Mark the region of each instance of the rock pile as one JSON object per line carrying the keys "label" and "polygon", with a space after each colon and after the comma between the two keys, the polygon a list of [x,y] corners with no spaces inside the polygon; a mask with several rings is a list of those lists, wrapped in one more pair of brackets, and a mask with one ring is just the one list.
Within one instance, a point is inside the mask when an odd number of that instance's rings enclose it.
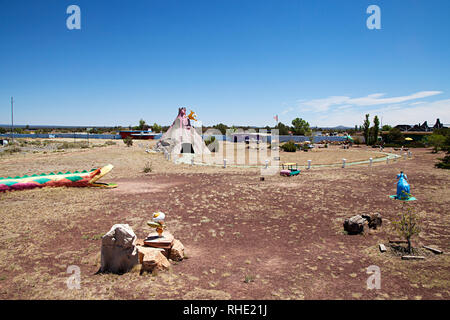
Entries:
{"label": "rock pile", "polygon": [[146,239],[141,239],[137,241],[137,249],[140,263],[142,264],[141,272],[145,271],[150,272],[154,270],[167,270],[170,266],[169,260],[176,261],[180,261],[184,259],[184,247],[180,240],[175,239],[171,233],[165,230],[160,238],[156,232],[150,233]]}
{"label": "rock pile", "polygon": [[155,232],[149,234],[146,239],[138,239],[131,228],[128,224],[117,224],[112,227],[110,231],[102,237],[101,258],[101,266],[99,272],[108,272],[120,274],[130,271],[136,264],[141,264],[141,273],[146,271],[151,273],[155,270],[167,270],[170,266],[169,260],[176,261],[180,261],[184,259],[184,247],[181,241],[174,238],[172,234],[167,231],[163,232],[161,237]]}
{"label": "rock pile", "polygon": [[371,229],[376,229],[382,225],[382,219],[381,214],[377,213],[373,213],[368,215],[362,214],[364,215],[356,215],[352,217],[345,220],[343,225],[346,232],[350,235],[363,233],[366,226]]}

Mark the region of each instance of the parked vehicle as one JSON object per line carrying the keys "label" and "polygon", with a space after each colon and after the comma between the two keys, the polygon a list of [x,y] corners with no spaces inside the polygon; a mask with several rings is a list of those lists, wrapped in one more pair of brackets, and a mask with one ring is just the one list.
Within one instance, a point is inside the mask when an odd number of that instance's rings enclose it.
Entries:
{"label": "parked vehicle", "polygon": [[299,174],[300,173],[300,169],[299,171],[298,167],[297,163],[285,163],[283,164],[282,165],[282,170],[280,171],[280,175],[283,176],[294,176]]}

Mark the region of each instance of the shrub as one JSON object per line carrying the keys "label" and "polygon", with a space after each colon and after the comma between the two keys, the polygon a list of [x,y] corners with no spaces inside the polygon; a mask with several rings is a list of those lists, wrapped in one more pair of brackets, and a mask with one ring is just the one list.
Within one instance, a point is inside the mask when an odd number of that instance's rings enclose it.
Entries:
{"label": "shrub", "polygon": [[129,136],[128,136],[124,138],[123,137],[123,141],[127,147],[131,147],[133,144],[133,139]]}
{"label": "shrub", "polygon": [[143,170],[144,173],[147,173],[152,172],[152,166],[150,162],[147,162],[144,167]]}
{"label": "shrub", "polygon": [[450,155],[447,155],[443,158],[439,158],[440,162],[436,163],[435,166],[435,167],[443,169],[450,169]]}
{"label": "shrub", "polygon": [[63,142],[63,143],[58,145],[57,148],[58,150],[67,149],[81,148],[82,149],[89,148],[89,146],[87,142]]}
{"label": "shrub", "polygon": [[434,133],[433,134],[427,137],[426,140],[429,145],[433,146],[433,152],[436,153],[440,150],[442,150],[445,146],[446,141],[446,137],[442,135]]}
{"label": "shrub", "polygon": [[411,254],[411,238],[414,236],[419,235],[420,231],[419,223],[419,219],[418,215],[414,212],[412,208],[408,208],[406,211],[400,214],[399,220],[393,222],[394,229],[400,237],[404,238],[408,244],[407,252]]}
{"label": "shrub", "polygon": [[294,142],[292,141],[290,141],[280,146],[281,149],[286,152],[296,152],[297,148]]}

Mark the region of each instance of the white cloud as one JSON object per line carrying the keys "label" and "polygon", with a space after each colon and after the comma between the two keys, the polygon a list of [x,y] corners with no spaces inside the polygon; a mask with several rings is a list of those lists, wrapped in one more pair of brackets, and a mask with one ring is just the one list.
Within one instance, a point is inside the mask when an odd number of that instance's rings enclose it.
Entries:
{"label": "white cloud", "polygon": [[370,106],[388,104],[397,104],[407,102],[407,101],[421,99],[443,93],[441,91],[419,91],[421,92],[414,93],[410,95],[397,97],[383,98],[386,94],[380,93],[371,94],[365,97],[353,98],[345,96],[332,96],[327,98],[298,101],[300,111],[306,111],[323,112],[327,111],[334,106],[341,106],[341,108],[348,108],[348,105],[355,106]]}
{"label": "white cloud", "polygon": [[450,123],[450,98],[432,102],[426,102],[419,104],[396,104],[380,107],[369,111],[360,109],[344,110],[332,110],[326,113],[309,113],[307,119],[310,124],[314,126],[332,126],[343,125],[347,126],[362,125],[366,113],[370,113],[370,122],[376,114],[382,120],[383,124],[388,124],[394,126],[400,124],[416,124],[427,121],[429,126],[433,126],[438,117],[442,123],[446,124]]}
{"label": "white cloud", "polygon": [[293,111],[295,109],[291,107],[287,109],[282,111],[281,114],[284,115],[288,113]]}

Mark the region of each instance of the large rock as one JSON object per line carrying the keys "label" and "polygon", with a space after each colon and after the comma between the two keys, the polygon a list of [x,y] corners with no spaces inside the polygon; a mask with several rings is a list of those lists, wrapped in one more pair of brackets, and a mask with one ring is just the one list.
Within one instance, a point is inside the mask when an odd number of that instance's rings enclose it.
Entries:
{"label": "large rock", "polygon": [[382,225],[382,218],[380,213],[371,213],[373,214],[366,215],[362,215],[363,218],[367,220],[369,228],[374,229],[376,229]]}
{"label": "large rock", "polygon": [[174,261],[179,261],[183,260],[184,256],[184,247],[180,240],[175,239],[170,250],[170,259],[172,259]]}
{"label": "large rock", "polygon": [[130,271],[138,262],[138,253],[135,244],[136,240],[136,236],[131,228],[128,224],[114,224],[109,232],[102,237],[101,258],[101,265],[100,272],[108,272],[121,274]]}
{"label": "large rock", "polygon": [[356,215],[344,221],[344,230],[348,232],[348,234],[358,234],[363,232],[364,230],[364,225],[366,221],[362,216],[358,215]]}
{"label": "large rock", "polygon": [[145,250],[145,251],[142,257],[142,265],[141,272],[147,271],[148,272],[152,272],[155,270],[165,270],[169,269],[170,265],[168,259],[164,256],[160,250],[161,249],[153,248],[147,248],[152,250]]}

